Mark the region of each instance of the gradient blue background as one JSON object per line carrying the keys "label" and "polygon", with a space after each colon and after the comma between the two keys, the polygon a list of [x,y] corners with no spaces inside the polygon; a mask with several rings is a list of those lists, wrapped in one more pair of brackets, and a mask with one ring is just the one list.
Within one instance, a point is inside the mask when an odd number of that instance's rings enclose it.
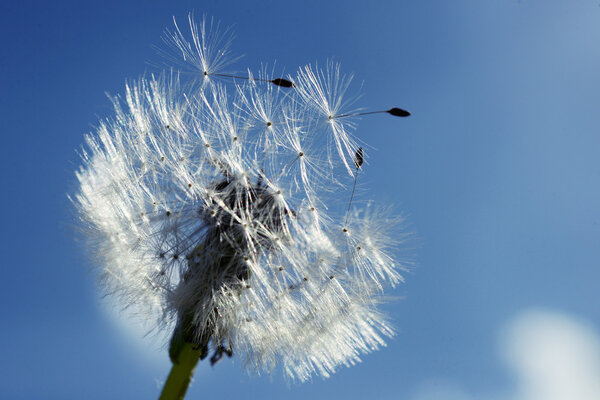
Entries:
{"label": "gradient blue background", "polygon": [[513,373],[498,358],[497,339],[505,322],[522,311],[536,306],[575,316],[599,331],[600,181],[600,7],[597,1],[477,1],[457,0],[424,2],[280,1],[247,2],[187,1],[90,2],[68,1],[29,2],[3,1],[0,5],[0,164],[2,195],[0,307],[1,314],[0,399],[155,398],[170,366],[166,352],[157,342],[140,342],[141,332],[129,332],[102,306],[94,274],[73,239],[73,213],[65,195],[75,189],[73,170],[80,164],[76,151],[98,120],[112,113],[105,93],[122,94],[125,80],[156,70],[147,63],[160,59],[151,45],[160,45],[163,29],[172,27],[173,14],[183,26],[188,11],[215,17],[235,29],[234,53],[246,55],[235,67],[256,69],[265,61],[291,72],[299,65],[332,57],[364,83],[364,94],[357,105],[368,108],[406,107],[414,116],[400,120],[385,115],[362,119],[357,134],[375,148],[360,183],[362,197],[393,204],[409,218],[408,230],[416,233],[411,252],[417,264],[403,285],[390,293],[404,298],[386,307],[399,333],[384,350],[366,356],[360,365],[342,369],[329,380],[315,379],[312,383],[288,386],[280,376],[248,377],[236,361],[226,360],[214,368],[200,366],[187,398],[326,399],[410,399],[424,382],[434,378],[457,382],[472,395],[510,392],[515,385]]}

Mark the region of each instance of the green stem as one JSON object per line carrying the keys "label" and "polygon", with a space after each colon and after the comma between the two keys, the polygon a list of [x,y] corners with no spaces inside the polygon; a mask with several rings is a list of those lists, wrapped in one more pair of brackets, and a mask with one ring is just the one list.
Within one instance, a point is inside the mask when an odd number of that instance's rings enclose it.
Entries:
{"label": "green stem", "polygon": [[196,349],[196,345],[186,342],[183,345],[177,357],[177,360],[173,362],[173,366],[165,384],[159,400],[179,400],[183,399],[191,380],[195,368],[202,353],[201,349]]}

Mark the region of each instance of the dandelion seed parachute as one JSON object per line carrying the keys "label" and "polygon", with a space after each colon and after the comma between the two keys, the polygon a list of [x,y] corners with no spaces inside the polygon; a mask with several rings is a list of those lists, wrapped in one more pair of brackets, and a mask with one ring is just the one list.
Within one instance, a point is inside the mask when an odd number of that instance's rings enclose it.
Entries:
{"label": "dandelion seed parachute", "polygon": [[[211,30],[204,21],[199,28],[191,21],[192,41],[188,42],[178,27],[166,40],[197,71],[204,72],[202,80],[182,83],[177,73],[142,78],[126,85],[125,96],[113,98],[115,117],[102,121],[94,134],[87,135],[80,168],[76,174],[80,187],[72,198],[86,231],[87,242],[101,270],[104,289],[154,323],[157,329],[173,330],[172,353],[183,341],[197,344],[205,357],[212,347],[214,362],[233,351],[251,372],[272,371],[279,366],[287,377],[304,381],[315,375],[328,376],[340,366],[358,363],[360,355],[379,348],[393,332],[378,309],[384,286],[400,283],[402,266],[389,255],[394,241],[385,227],[393,227],[400,219],[372,207],[356,212],[345,223],[343,209],[331,193],[347,187],[343,177],[356,172],[364,157],[351,132],[353,123],[330,118],[343,112],[350,79],[341,74],[339,65],[329,63],[324,71],[308,66],[287,79],[271,77],[263,70],[257,79],[228,82],[210,80],[227,62],[229,39]],[[209,42],[211,38],[225,48],[218,52]]]}

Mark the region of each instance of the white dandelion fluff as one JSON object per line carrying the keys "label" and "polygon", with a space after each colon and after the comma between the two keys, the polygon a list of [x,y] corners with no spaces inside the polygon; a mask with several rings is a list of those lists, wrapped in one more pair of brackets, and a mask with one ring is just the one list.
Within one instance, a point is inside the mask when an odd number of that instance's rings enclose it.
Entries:
{"label": "white dandelion fluff", "polygon": [[113,98],[115,116],[100,123],[95,133],[88,134],[77,178],[80,186],[72,198],[86,231],[87,243],[101,269],[104,289],[160,328],[172,330],[171,357],[175,359],[182,343],[193,343],[204,359],[212,349],[212,363],[235,352],[250,372],[272,371],[279,366],[286,376],[303,381],[314,375],[328,376],[340,366],[355,364],[362,354],[378,349],[393,332],[379,308],[384,286],[399,284],[404,266],[393,259],[391,250],[395,242],[390,232],[400,219],[373,206],[346,215],[346,200],[340,202],[339,193],[348,193],[348,174],[357,175],[364,155],[354,139],[350,119],[337,118],[348,112],[346,98],[352,78],[343,75],[338,64],[328,63],[324,71],[306,65],[295,75],[279,79],[264,73],[229,79],[218,71],[228,63],[230,36],[217,34],[205,21],[198,27],[191,21],[192,41],[187,41],[178,26],[167,40],[204,80],[182,83],[177,72],[142,78],[126,86],[125,96]]}

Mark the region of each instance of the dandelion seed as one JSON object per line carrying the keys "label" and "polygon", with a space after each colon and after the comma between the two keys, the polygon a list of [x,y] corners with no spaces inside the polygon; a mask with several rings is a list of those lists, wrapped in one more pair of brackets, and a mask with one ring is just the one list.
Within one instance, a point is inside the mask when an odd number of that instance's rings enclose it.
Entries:
{"label": "dandelion seed", "polygon": [[398,108],[392,108],[392,109],[385,111],[388,113],[394,116],[405,117],[407,117],[411,115],[411,113],[405,110]]}
{"label": "dandelion seed", "polygon": [[363,148],[360,146],[356,153],[354,158],[354,162],[356,169],[354,176],[354,181],[351,195],[346,214],[345,225],[347,225],[350,212],[351,205],[354,198],[355,191],[358,177],[358,172],[362,165],[364,161],[364,155]]}
{"label": "dandelion seed", "polygon": [[[250,372],[272,371],[278,367],[287,377],[303,381],[314,375],[328,376],[340,366],[356,364],[360,356],[378,348],[394,333],[378,309],[383,287],[400,283],[403,265],[392,258],[391,249],[395,242],[387,229],[399,220],[389,212],[369,209],[350,212],[358,172],[364,163],[364,152],[353,140],[354,123],[338,121],[349,103],[346,96],[352,78],[341,73],[339,65],[329,63],[324,71],[307,65],[291,80],[263,76],[230,82],[199,82],[194,78],[182,85],[178,74],[146,77],[126,86],[126,97],[114,97],[115,116],[101,123],[96,133],[86,136],[86,149],[82,153],[82,165],[76,174],[80,187],[72,198],[87,233],[89,247],[102,272],[102,282],[107,292],[120,297],[124,304],[154,322],[155,329],[173,331],[169,352],[175,369],[188,367],[188,376],[198,358],[205,359],[212,350],[211,364],[236,354]],[[191,21],[192,43],[186,40],[178,27],[165,39],[202,77],[226,76],[217,71],[228,64],[230,34],[219,34],[205,20],[199,27]],[[354,179],[353,193],[346,214],[333,192],[345,188],[343,171],[349,171]]]}
{"label": "dandelion seed", "polygon": [[388,113],[391,115],[401,117],[407,117],[411,115],[411,112],[395,107],[388,110],[373,111],[367,112],[362,112],[352,113],[337,115],[333,115],[329,118],[333,119],[337,119],[341,118],[361,116],[373,114],[384,113]]}
{"label": "dandelion seed", "polygon": [[270,81],[277,86],[289,88],[290,87],[295,87],[295,84],[291,81],[285,79],[279,78],[277,78]]}
{"label": "dandelion seed", "polygon": [[216,73],[209,73],[205,71],[204,74],[206,76],[210,75],[211,76],[223,77],[228,78],[246,80],[256,81],[263,82],[268,82],[281,87],[289,88],[296,87],[294,83],[288,80],[281,78],[271,79],[267,79],[255,78],[251,76],[240,76],[228,74]]}
{"label": "dandelion seed", "polygon": [[362,146],[361,148],[360,146],[355,155],[354,162],[355,165],[357,170],[361,167],[364,161],[364,152]]}

